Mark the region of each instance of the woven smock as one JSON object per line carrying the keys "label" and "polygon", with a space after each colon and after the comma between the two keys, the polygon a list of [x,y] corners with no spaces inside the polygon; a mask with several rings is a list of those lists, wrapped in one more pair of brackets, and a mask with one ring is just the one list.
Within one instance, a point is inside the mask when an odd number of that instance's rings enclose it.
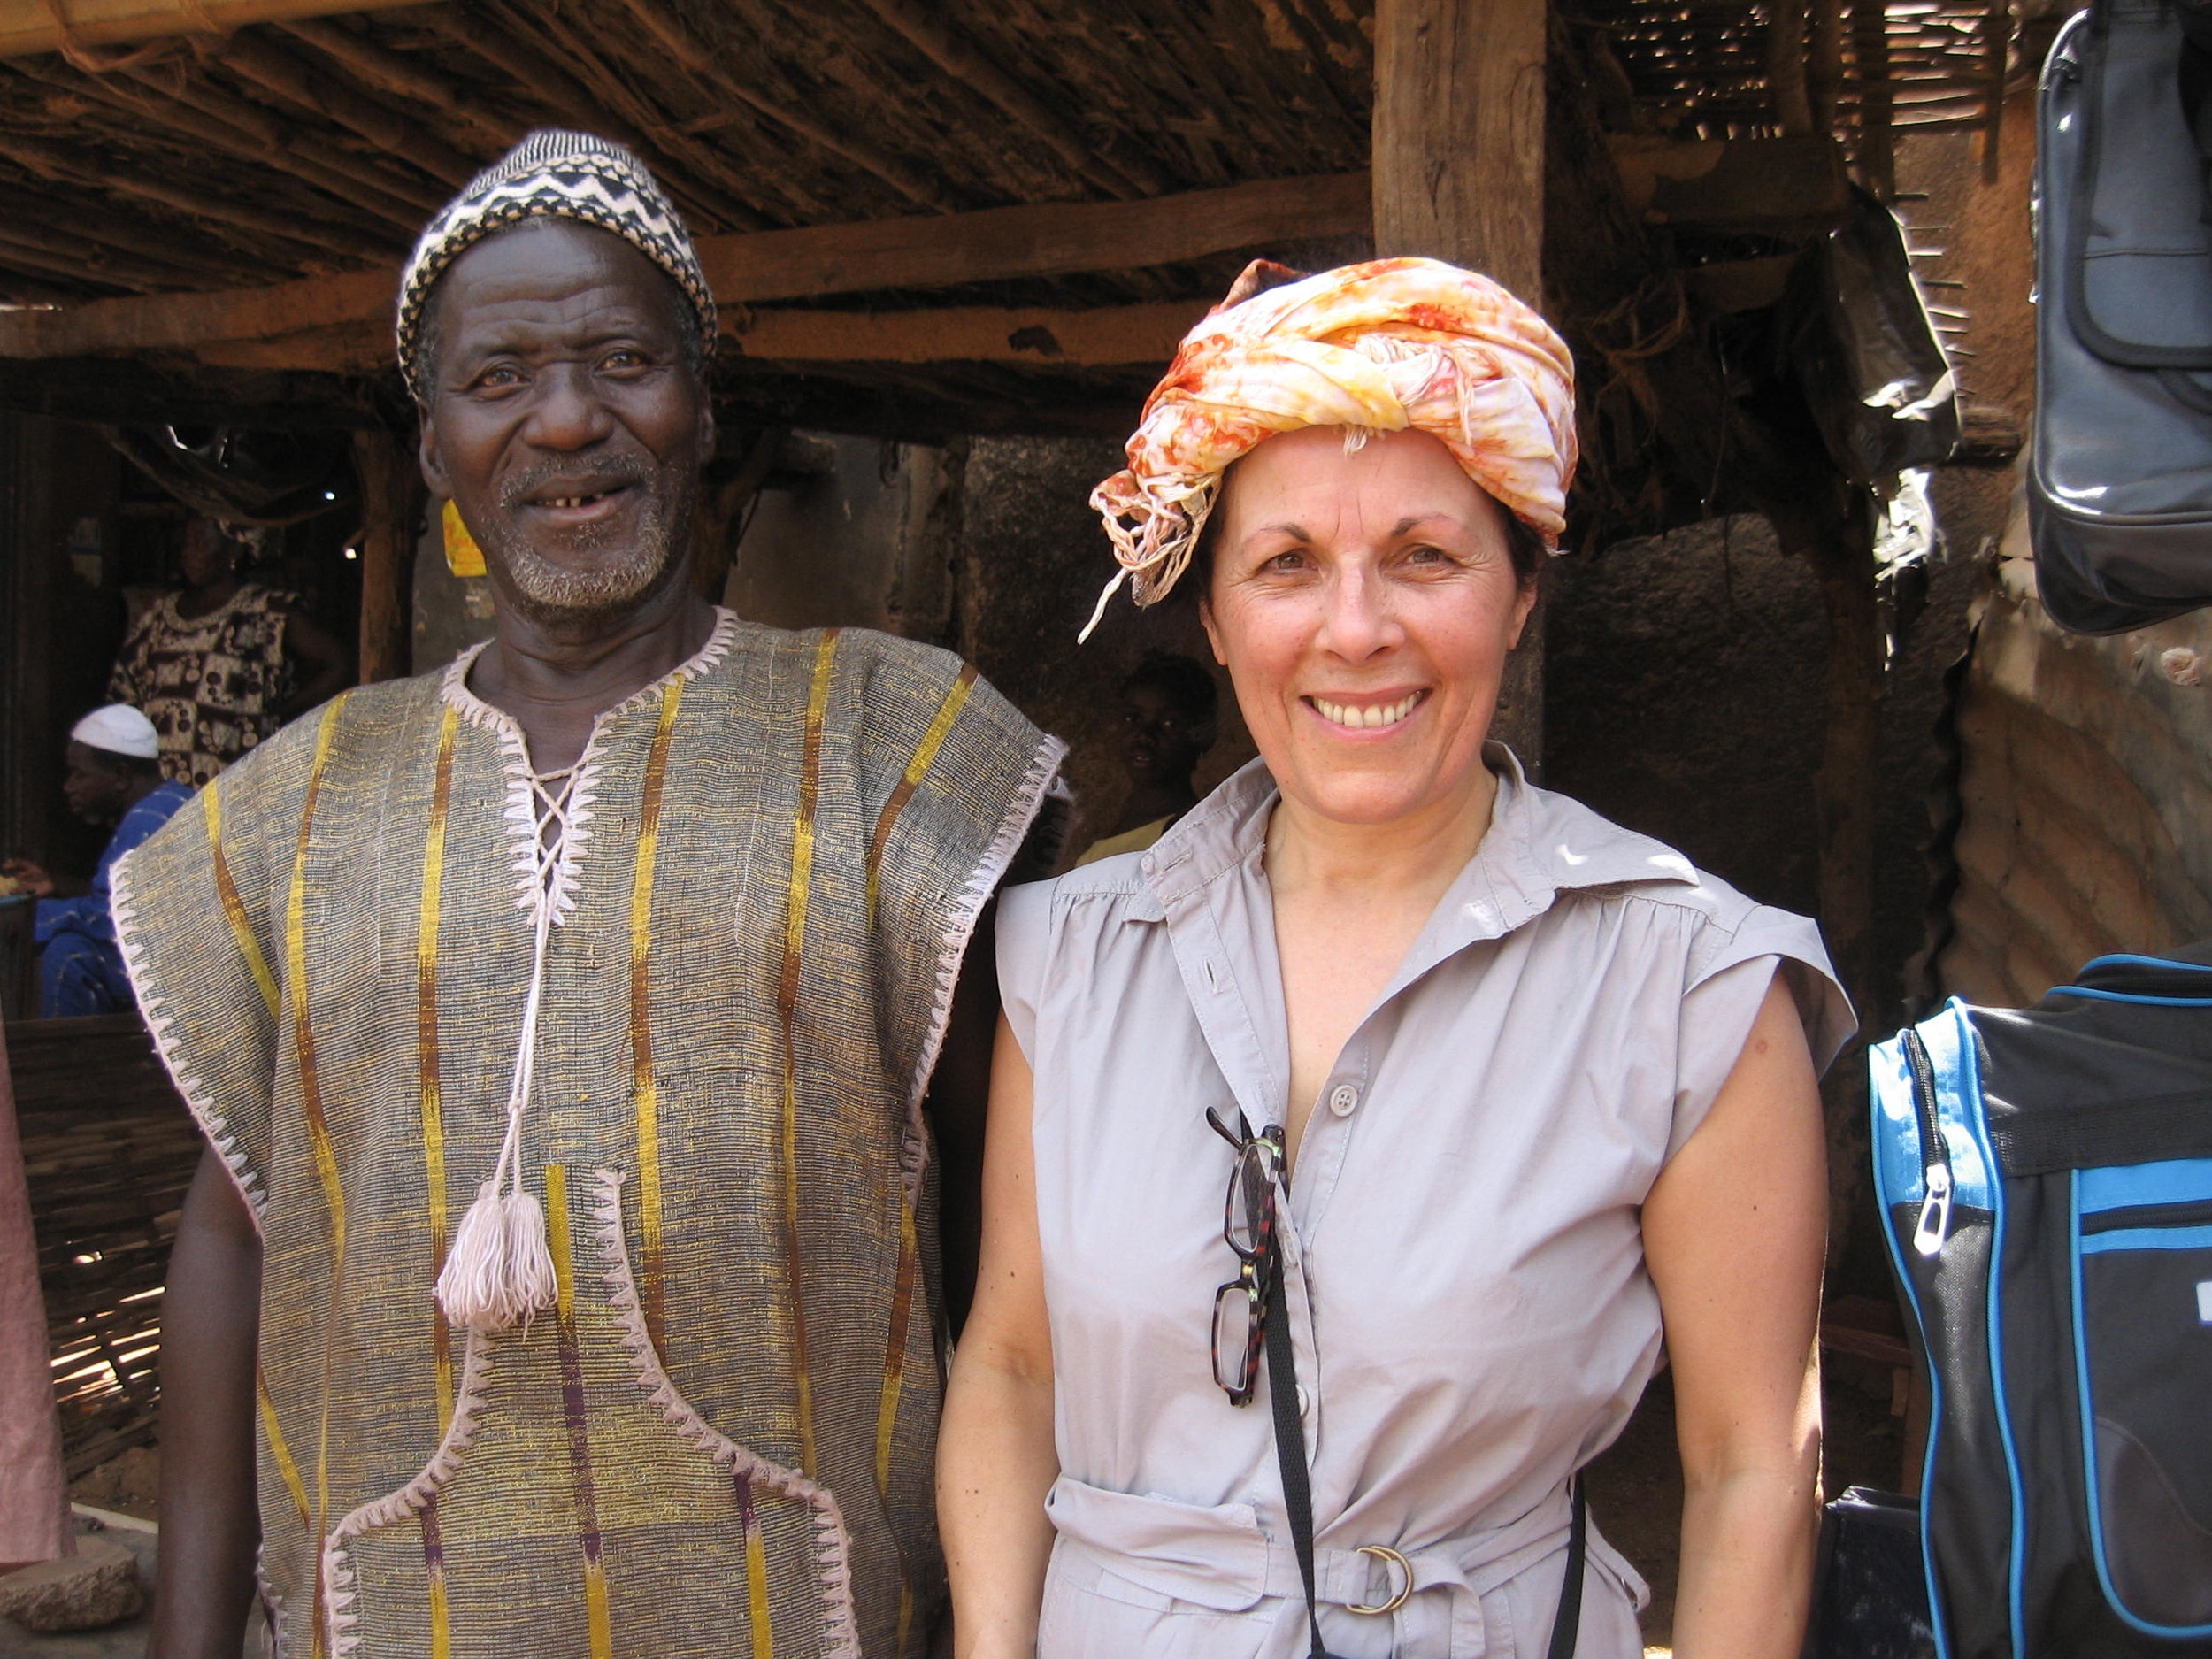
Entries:
{"label": "woven smock", "polygon": [[259,1461],[264,1576],[281,1652],[385,1659],[870,1655],[920,1653],[938,1591],[931,1473],[940,1396],[923,1093],[972,925],[1056,775],[1062,748],[946,654],[871,633],[780,633],[724,614],[697,657],[598,718],[572,797],[570,850],[557,873],[535,1094],[524,1122],[523,1181],[545,1199],[559,1301],[526,1330],[467,1341],[442,1323],[432,1291],[453,1228],[496,1163],[533,953],[530,789],[520,728],[467,690],[471,652],[442,674],[358,689],[260,747],[122,867],[118,923],[158,1048],[258,1218],[264,1240]]}
{"label": "woven smock", "polygon": [[[1643,1260],[1639,1206],[1719,1094],[1780,964],[1799,997],[1817,1059],[1832,1057],[1852,1025],[1813,924],[1753,903],[1666,848],[1530,784],[1496,744],[1486,754],[1500,779],[1492,826],[1330,1071],[1301,1144],[1281,1231],[1302,1420],[1310,1454],[1323,1636],[1346,1659],[1527,1659],[1545,1654],[1564,1571],[1570,1476],[1616,1438],[1662,1356],[1661,1309]],[[1307,1651],[1303,1597],[1283,1506],[1266,1383],[1240,1409],[1213,1382],[1209,1342],[1213,1294],[1238,1268],[1220,1231],[1233,1154],[1205,1118],[1283,1122],[1290,1054],[1263,849],[1276,788],[1257,761],[1227,780],[1151,849],[1007,893],[998,917],[999,971],[1010,1024],[1033,1068],[1036,1196],[1054,1358],[1059,1475],[1048,1501],[1056,1536],[1042,1605],[1039,1659],[1294,1659]],[[1642,1583],[1593,1528],[1579,1659],[1636,1659]],[[1413,1593],[1388,1617],[1346,1610],[1386,1601],[1404,1579],[1359,1546],[1388,1545],[1411,1563]]]}

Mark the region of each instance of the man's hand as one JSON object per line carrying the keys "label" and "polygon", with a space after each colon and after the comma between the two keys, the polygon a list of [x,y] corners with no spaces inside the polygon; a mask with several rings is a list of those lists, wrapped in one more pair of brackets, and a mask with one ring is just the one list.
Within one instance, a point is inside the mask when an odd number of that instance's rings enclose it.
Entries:
{"label": "man's hand", "polygon": [[219,1156],[211,1148],[204,1153],[183,1205],[163,1311],[161,1508],[163,1525],[149,1659],[235,1659],[242,1647],[259,1536],[253,1428],[262,1253],[258,1229]]}
{"label": "man's hand", "polygon": [[0,872],[13,880],[19,892],[35,898],[47,898],[54,895],[55,880],[43,868],[28,859],[14,858],[0,863]]}

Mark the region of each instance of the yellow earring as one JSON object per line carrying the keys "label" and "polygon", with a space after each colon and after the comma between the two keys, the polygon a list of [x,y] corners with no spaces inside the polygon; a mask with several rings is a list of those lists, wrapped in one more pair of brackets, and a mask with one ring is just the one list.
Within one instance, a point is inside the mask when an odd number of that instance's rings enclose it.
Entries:
{"label": "yellow earring", "polygon": [[487,572],[484,557],[451,500],[443,503],[441,518],[443,549],[449,571],[457,577],[481,577]]}

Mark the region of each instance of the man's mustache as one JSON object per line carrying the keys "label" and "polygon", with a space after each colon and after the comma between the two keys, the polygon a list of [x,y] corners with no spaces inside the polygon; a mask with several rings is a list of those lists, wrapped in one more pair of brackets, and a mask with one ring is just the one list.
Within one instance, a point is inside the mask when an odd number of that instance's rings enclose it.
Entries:
{"label": "man's mustache", "polygon": [[511,511],[549,495],[602,493],[609,488],[647,483],[653,472],[636,456],[618,455],[599,458],[586,467],[574,462],[543,461],[509,479],[502,486],[498,496],[503,508]]}

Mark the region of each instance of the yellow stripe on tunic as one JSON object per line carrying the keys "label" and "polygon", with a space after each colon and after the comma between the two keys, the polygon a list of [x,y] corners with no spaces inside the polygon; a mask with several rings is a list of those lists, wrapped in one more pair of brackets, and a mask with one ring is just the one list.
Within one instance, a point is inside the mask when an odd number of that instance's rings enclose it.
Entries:
{"label": "yellow stripe on tunic", "polygon": [[749,1474],[740,1471],[733,1476],[745,1553],[749,1619],[754,1659],[773,1659],[774,1648],[764,1533],[758,1525]]}
{"label": "yellow stripe on tunic", "polygon": [[567,1432],[579,1536],[583,1559],[583,1580],[591,1659],[611,1659],[612,1652],[610,1609],[588,1432],[580,1348],[575,1322],[574,1272],[566,1166],[549,1164],[545,1169],[548,1236],[557,1279],[556,1314],[562,1380],[563,1415]]}
{"label": "yellow stripe on tunic", "polygon": [[630,1029],[641,1208],[640,1303],[655,1352],[665,1354],[662,1192],[657,1111],[657,1087],[654,1070],[649,1019],[649,953],[653,888],[668,756],[684,684],[680,679],[671,681],[663,697],[657,730],[649,749],[643,784],[630,909]]}
{"label": "yellow stripe on tunic", "polygon": [[895,823],[929,769],[970,696],[979,674],[973,664],[964,664],[951,688],[945,696],[897,785],[879,816],[869,849],[866,871],[866,915],[871,926],[873,923],[879,897],[881,859]]}
{"label": "yellow stripe on tunic", "polygon": [[[434,1285],[444,1266],[449,1241],[437,1010],[437,960],[457,711],[448,705],[440,726],[421,887],[417,947],[419,1110],[431,1248],[430,1282]],[[429,1495],[419,1517],[429,1595],[429,1648],[431,1659],[449,1659],[451,1645],[449,1600],[436,1495]],[[455,1407],[449,1328],[434,1306],[430,1310],[440,1436],[449,1427]]]}
{"label": "yellow stripe on tunic", "polygon": [[818,645],[805,718],[800,787],[787,904],[785,949],[778,1002],[783,1044],[781,1161],[784,1250],[788,1282],[802,1470],[810,1479],[816,1473],[816,1451],[800,1244],[795,1023],[798,991],[811,884],[824,723],[833,677],[839,629],[826,629]]}
{"label": "yellow stripe on tunic", "polygon": [[286,1440],[264,1377],[257,1366],[256,1379],[257,1403],[266,1441],[284,1484],[294,1502],[303,1528],[311,1524],[308,1499],[299,1471]]}
{"label": "yellow stripe on tunic", "polygon": [[200,795],[214,876],[220,900],[240,950],[261,993],[272,1018],[279,1015],[280,1000],[279,989],[232,877],[222,844],[219,783],[211,782],[202,790]]}
{"label": "yellow stripe on tunic", "polygon": [[[329,1504],[329,1419],[334,1354],[345,1263],[346,1228],[344,1196],[320,1093],[312,1028],[309,1016],[305,950],[306,869],[317,804],[338,719],[349,694],[342,693],[326,706],[318,726],[313,758],[307,782],[286,914],[286,944],[291,1019],[301,1096],[317,1170],[331,1219],[333,1251],[329,1317],[324,1329],[324,1374],[318,1434],[314,1530],[319,1540],[326,1536]],[[324,1555],[319,1548],[312,1612],[313,1653],[320,1656],[326,1645]]]}

